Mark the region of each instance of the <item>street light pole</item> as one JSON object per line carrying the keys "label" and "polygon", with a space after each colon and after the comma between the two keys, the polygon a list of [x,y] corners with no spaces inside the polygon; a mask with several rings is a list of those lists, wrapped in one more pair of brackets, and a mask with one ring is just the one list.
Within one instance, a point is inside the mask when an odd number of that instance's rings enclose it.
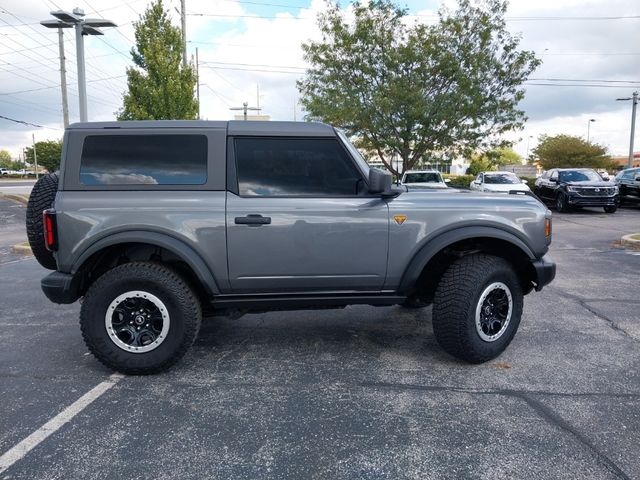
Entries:
{"label": "street light pole", "polygon": [[618,101],[625,101],[632,100],[632,110],[631,125],[630,142],[628,162],[628,168],[631,168],[633,164],[633,158],[635,126],[636,110],[637,105],[638,101],[638,90],[632,94],[632,97],[620,98],[615,99]]}
{"label": "street light pole", "polygon": [[590,125],[591,123],[597,121],[594,119],[589,119],[588,121],[587,138],[587,143],[591,142],[590,141]]}
{"label": "street light pole", "polygon": [[84,50],[83,27],[81,23],[76,23],[75,27],[76,41],[77,74],[78,80],[79,102],[79,106],[80,122],[86,122],[88,118],[87,111],[86,82],[85,67]]}
{"label": "street light pole", "polygon": [[64,128],[66,129],[69,124],[68,96],[67,95],[66,72],[65,63],[64,46],[63,29],[58,26],[59,50],[60,63],[61,85],[62,96],[63,118]]}
{"label": "street light pole", "polygon": [[531,138],[533,138],[533,136],[528,136],[527,141],[526,158],[528,162],[529,156],[529,148],[530,144],[529,143]]}
{"label": "street light pole", "polygon": [[[85,15],[83,10],[79,8],[75,8],[72,13],[60,10],[50,12],[52,16],[56,17],[56,20],[47,20],[39,22],[44,26],[48,28],[58,28],[60,41],[62,42],[61,28],[74,28],[76,36],[77,73],[78,81],[80,122],[84,122],[88,121],[87,108],[86,79],[85,71],[84,48],[84,35],[103,35],[103,32],[96,27],[116,27],[116,24],[106,19],[96,19],[84,18]],[[62,43],[60,44],[61,65],[64,57]],[[66,96],[66,88],[63,91],[63,103]],[[66,87],[66,77],[64,83]],[[65,126],[68,122],[68,117]]]}

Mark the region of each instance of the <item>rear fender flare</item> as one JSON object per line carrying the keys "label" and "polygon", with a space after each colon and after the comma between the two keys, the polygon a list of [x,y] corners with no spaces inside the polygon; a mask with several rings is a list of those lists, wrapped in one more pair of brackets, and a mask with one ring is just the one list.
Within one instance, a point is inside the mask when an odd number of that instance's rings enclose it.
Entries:
{"label": "rear fender flare", "polygon": [[183,241],[169,235],[155,232],[145,231],[128,231],[110,235],[99,240],[87,247],[74,263],[71,270],[72,275],[77,273],[82,267],[85,262],[94,254],[108,247],[120,244],[133,243],[138,243],[147,244],[163,248],[171,252],[186,263],[190,267],[197,277],[205,290],[210,295],[215,295],[221,293],[213,275],[203,259],[197,252]]}

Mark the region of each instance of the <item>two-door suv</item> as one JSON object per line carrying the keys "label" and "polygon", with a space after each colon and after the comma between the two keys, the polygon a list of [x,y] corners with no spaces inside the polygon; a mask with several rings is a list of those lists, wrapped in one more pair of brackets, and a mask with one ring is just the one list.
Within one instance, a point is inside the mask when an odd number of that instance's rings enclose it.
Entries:
{"label": "two-door suv", "polygon": [[431,304],[434,335],[447,352],[468,362],[483,362],[500,355],[515,335],[522,315],[524,294],[540,289],[555,277],[555,264],[545,257],[551,241],[551,212],[533,196],[418,190],[392,184],[390,174],[370,167],[341,132],[323,123],[281,122],[142,121],[74,124],[66,130],[60,172],[42,178],[33,189],[27,212],[27,228],[34,253],[42,265],[55,271],[42,280],[42,290],[53,303],[71,303],[83,297],[80,316],[82,334],[90,351],[104,364],[123,373],[140,374],[162,371],[180,359],[197,336],[203,313],[237,316],[243,313],[286,309],[339,308],[354,304],[419,307]]}

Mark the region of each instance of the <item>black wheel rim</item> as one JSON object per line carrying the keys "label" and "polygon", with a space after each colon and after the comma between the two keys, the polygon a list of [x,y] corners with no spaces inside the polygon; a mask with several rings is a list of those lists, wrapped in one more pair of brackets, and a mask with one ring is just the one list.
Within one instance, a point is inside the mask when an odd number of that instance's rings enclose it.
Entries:
{"label": "black wheel rim", "polygon": [[511,292],[507,285],[501,282],[494,282],[485,288],[479,299],[476,310],[476,316],[475,320],[477,333],[483,341],[490,342],[498,340],[505,332],[510,322],[513,309],[513,301]]}
{"label": "black wheel rim", "polygon": [[169,329],[170,321],[167,309],[163,302],[156,296],[144,291],[130,291],[118,296],[108,307],[105,317],[105,326],[111,340],[121,349],[134,353],[145,353],[158,347],[166,338]]}

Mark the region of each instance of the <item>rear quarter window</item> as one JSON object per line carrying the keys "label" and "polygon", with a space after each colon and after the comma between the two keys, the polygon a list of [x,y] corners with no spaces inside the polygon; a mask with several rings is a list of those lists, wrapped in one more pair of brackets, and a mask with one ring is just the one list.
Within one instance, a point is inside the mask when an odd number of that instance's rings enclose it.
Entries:
{"label": "rear quarter window", "polygon": [[117,185],[204,185],[207,181],[207,139],[206,135],[184,134],[164,134],[162,135],[90,135],[85,137],[82,149],[80,169],[80,183],[86,186]]}

